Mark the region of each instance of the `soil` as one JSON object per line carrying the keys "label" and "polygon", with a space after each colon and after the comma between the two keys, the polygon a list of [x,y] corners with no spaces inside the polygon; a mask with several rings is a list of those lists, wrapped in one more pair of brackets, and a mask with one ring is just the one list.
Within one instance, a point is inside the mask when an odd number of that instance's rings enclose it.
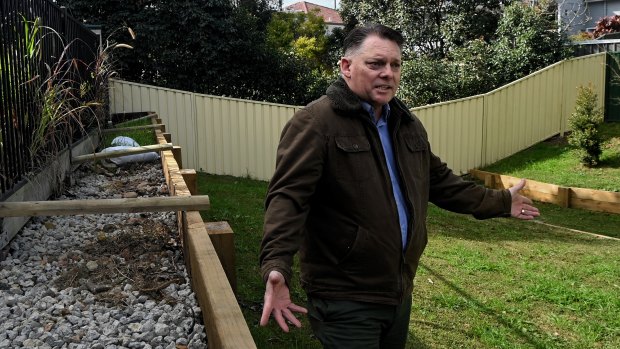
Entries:
{"label": "soil", "polygon": [[566,133],[565,136],[556,135],[552,137],[545,140],[544,142],[549,144],[554,145],[563,146],[568,145],[568,141]]}
{"label": "soil", "polygon": [[[137,291],[158,302],[164,299],[172,305],[176,303],[174,298],[166,296],[162,291],[172,283],[181,284],[186,283],[183,271],[179,266],[184,263],[178,234],[156,217],[160,213],[142,213],[137,217],[130,218],[111,224],[106,224],[102,230],[95,232],[97,238],[80,250],[74,250],[58,257],[58,263],[67,269],[53,283],[59,290],[71,287],[84,287],[94,294],[96,300],[120,305],[124,303],[127,297],[126,291]],[[135,183],[125,180],[118,180],[111,183],[116,189],[127,188],[137,188],[140,192],[140,187],[150,183]]]}

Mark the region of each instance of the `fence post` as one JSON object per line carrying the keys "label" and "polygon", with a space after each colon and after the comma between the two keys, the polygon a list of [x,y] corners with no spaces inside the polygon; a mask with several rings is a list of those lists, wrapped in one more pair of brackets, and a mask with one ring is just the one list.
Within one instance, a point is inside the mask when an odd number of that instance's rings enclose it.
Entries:
{"label": "fence post", "polygon": [[61,11],[62,23],[62,27],[60,33],[63,38],[64,42],[68,42],[67,34],[68,22],[68,12],[66,7],[64,6],[60,6]]}
{"label": "fence post", "polygon": [[564,84],[566,71],[566,65],[569,64],[569,61],[565,61],[561,66],[562,71],[560,76],[561,76],[560,86],[563,86],[561,90],[560,111],[559,116],[560,114],[560,127],[559,134],[560,132],[560,137],[564,137],[565,121],[564,113],[566,112],[566,100],[567,96],[566,89],[567,88]]}

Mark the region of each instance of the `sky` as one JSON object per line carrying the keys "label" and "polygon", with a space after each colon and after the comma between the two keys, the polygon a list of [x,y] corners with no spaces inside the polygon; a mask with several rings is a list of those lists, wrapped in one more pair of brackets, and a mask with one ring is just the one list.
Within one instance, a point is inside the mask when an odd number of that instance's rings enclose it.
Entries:
{"label": "sky", "polygon": [[[307,2],[313,3],[319,5],[325,6],[326,7],[333,8],[334,4],[334,0],[307,0]],[[284,0],[283,3],[283,7],[285,7],[289,5],[300,1],[298,0]],[[338,6],[340,1],[337,0],[337,4]]]}

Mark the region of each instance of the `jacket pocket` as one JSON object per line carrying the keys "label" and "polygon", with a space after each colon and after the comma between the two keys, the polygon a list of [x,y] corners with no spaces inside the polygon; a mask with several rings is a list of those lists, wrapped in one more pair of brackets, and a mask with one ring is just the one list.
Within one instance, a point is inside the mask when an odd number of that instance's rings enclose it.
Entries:
{"label": "jacket pocket", "polygon": [[405,138],[405,142],[407,147],[409,151],[414,152],[426,151],[428,148],[427,143],[418,135],[406,135]]}
{"label": "jacket pocket", "polygon": [[362,227],[358,227],[355,238],[347,248],[347,250],[339,263],[339,267],[346,272],[352,277],[360,277],[372,279],[379,277],[381,275],[396,273],[399,271],[393,267],[399,259],[399,252],[398,247],[401,244],[391,243],[386,238],[377,240],[377,237]]}
{"label": "jacket pocket", "polygon": [[365,136],[340,136],[335,138],[335,142],[336,148],[334,161],[332,163],[334,167],[334,177],[341,180],[356,181],[361,181],[369,178],[371,172],[369,168],[373,163],[372,154],[370,144]]}

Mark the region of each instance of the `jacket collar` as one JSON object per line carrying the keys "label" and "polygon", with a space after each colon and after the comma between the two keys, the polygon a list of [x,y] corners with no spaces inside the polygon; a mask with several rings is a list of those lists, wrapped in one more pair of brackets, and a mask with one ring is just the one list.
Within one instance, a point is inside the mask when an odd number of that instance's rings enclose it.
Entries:
{"label": "jacket collar", "polygon": [[[350,89],[342,77],[340,77],[329,86],[326,92],[327,97],[329,98],[334,109],[338,114],[347,115],[365,115],[366,113],[358,96],[352,91]],[[389,103],[391,111],[391,115],[399,115],[404,120],[413,120],[412,115],[402,101],[395,97]]]}

